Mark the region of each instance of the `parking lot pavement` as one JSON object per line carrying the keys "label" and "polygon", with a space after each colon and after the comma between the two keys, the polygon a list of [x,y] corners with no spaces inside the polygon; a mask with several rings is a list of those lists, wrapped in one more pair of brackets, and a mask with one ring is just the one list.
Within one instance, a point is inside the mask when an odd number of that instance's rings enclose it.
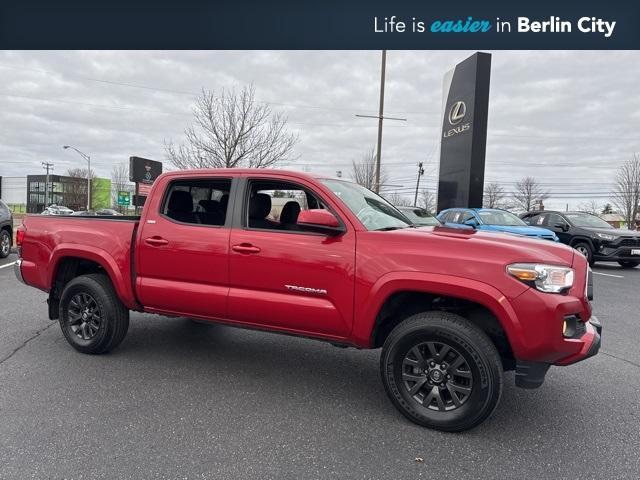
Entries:
{"label": "parking lot pavement", "polygon": [[604,325],[603,349],[599,355],[575,366],[551,369],[544,386],[531,392],[514,388],[512,374],[508,374],[502,402],[494,416],[474,430],[460,434],[443,434],[412,425],[395,410],[387,399],[378,376],[378,351],[342,350],[320,342],[134,313],[128,337],[114,353],[101,356],[83,356],[67,346],[56,323],[46,320],[45,294],[16,283],[11,268],[0,269],[0,452],[0,478],[236,478],[240,479],[363,478],[417,478],[638,479],[640,470],[640,406],[640,358],[638,353],[640,269],[629,271],[603,265],[593,271],[617,276],[595,275],[595,311]]}

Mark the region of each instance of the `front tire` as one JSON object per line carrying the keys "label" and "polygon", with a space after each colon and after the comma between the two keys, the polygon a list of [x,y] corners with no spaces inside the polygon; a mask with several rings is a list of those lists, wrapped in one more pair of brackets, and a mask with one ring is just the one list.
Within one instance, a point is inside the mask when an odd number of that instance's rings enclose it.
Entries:
{"label": "front tire", "polygon": [[640,266],[640,261],[618,261],[619,265],[624,268],[633,268],[638,266],[639,264]]}
{"label": "front tire", "polygon": [[6,230],[0,230],[0,258],[6,258],[10,254],[12,243],[12,239],[10,233]]}
{"label": "front tire", "polygon": [[59,309],[59,321],[63,334],[70,345],[78,351],[88,354],[99,354],[108,352],[121,343],[127,332],[129,324],[129,311],[120,301],[108,277],[102,274],[90,274],[78,277],[70,281],[66,286],[61,296]]}
{"label": "front tire", "polygon": [[413,315],[395,327],[386,340],[382,350],[380,368],[385,389],[395,407],[412,422],[434,429],[452,432],[467,430],[479,424],[489,417],[499,403],[503,386],[503,371],[501,359],[494,345],[484,332],[458,315],[446,312],[433,311]]}
{"label": "front tire", "polygon": [[591,247],[588,243],[584,242],[580,242],[573,245],[573,248],[577,250],[579,252],[584,256],[586,257],[589,265],[592,266],[594,265],[593,254],[592,248]]}

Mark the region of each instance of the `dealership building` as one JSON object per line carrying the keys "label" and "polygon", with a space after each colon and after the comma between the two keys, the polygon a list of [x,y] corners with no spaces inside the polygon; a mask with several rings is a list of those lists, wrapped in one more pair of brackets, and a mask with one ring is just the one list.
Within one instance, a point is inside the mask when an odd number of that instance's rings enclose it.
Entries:
{"label": "dealership building", "polygon": [[[49,185],[46,189],[46,175],[41,174],[16,177],[0,177],[0,198],[14,210],[29,213],[41,213],[47,205],[55,204],[65,206],[74,210],[85,210],[87,201],[87,180],[83,178],[49,174]],[[112,201],[111,180],[102,178],[92,179],[91,208],[110,208]]]}

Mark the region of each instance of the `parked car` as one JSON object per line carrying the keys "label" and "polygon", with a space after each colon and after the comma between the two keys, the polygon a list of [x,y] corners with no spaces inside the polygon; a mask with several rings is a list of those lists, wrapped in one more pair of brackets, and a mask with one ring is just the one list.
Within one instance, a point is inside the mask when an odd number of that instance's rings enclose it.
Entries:
{"label": "parked car", "polygon": [[547,229],[528,225],[518,217],[510,212],[501,209],[479,208],[454,208],[441,211],[437,218],[442,222],[448,224],[464,225],[486,231],[509,233],[548,240],[558,241],[558,237],[551,231]]}
{"label": "parked car", "polygon": [[420,226],[437,226],[442,225],[440,221],[425,209],[418,207],[410,207],[400,206],[396,207],[415,225]]}
{"label": "parked car", "polygon": [[13,218],[12,213],[8,206],[0,199],[0,258],[6,258],[10,253],[13,241]]}
{"label": "parked car", "polygon": [[616,229],[600,218],[594,215],[582,212],[535,211],[522,214],[522,219],[530,225],[543,226],[552,230],[557,234],[561,242],[571,246],[583,254],[591,265],[599,261],[613,261],[625,268],[633,268],[640,265],[640,232],[620,229]]}
{"label": "parked car", "polygon": [[96,210],[83,210],[74,212],[70,215],[77,216],[122,216],[122,214],[112,209],[100,209]]}
{"label": "parked car", "polygon": [[50,205],[40,214],[45,215],[70,215],[74,213],[74,211],[64,206],[52,205]]}
{"label": "parked car", "polygon": [[[130,310],[167,315],[314,338],[340,346],[382,348],[380,366],[384,387],[394,406],[412,422],[446,431],[466,430],[484,421],[496,407],[503,391],[503,371],[516,369],[515,382],[520,388],[539,388],[550,365],[568,365],[595,355],[599,350],[601,326],[591,312],[591,277],[586,258],[562,244],[471,229],[417,228],[385,199],[359,185],[338,179],[315,178],[302,173],[263,169],[208,169],[165,173],[156,179],[139,218],[112,217],[108,223],[98,218],[27,216],[17,231],[20,256],[13,268],[19,280],[48,293],[48,317],[58,320],[64,336],[73,349],[94,355],[114,349],[126,337]],[[274,221],[272,198],[284,190],[297,200],[287,201]],[[342,373],[357,378],[360,372],[346,370]]]}

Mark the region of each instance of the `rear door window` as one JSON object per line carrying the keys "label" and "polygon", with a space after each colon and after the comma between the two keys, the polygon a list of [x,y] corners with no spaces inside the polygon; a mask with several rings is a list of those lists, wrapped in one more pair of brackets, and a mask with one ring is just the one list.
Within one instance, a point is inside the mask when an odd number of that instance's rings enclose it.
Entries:
{"label": "rear door window", "polygon": [[162,207],[161,214],[172,220],[183,223],[211,226],[221,226],[225,224],[227,216],[227,210],[231,183],[231,179],[186,179],[173,182],[168,187]]}

